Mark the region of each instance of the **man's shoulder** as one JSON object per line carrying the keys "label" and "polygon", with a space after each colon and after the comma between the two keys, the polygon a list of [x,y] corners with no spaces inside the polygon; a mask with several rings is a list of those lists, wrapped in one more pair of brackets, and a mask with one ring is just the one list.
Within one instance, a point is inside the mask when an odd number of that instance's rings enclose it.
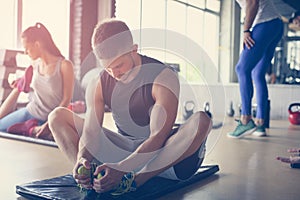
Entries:
{"label": "man's shoulder", "polygon": [[157,64],[165,65],[165,64],[157,59],[155,59],[155,58],[144,55],[139,55],[141,56],[142,64],[148,64],[152,63]]}

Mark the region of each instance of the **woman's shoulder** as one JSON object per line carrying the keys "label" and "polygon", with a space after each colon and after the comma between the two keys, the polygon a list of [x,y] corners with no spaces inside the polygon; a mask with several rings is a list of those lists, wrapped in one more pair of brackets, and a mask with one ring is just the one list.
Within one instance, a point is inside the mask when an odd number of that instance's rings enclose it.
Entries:
{"label": "woman's shoulder", "polygon": [[67,75],[74,74],[69,72],[74,72],[74,68],[72,62],[70,60],[62,58],[64,59],[61,60],[60,69],[60,73],[63,74]]}
{"label": "woman's shoulder", "polygon": [[70,60],[63,58],[61,61],[61,68],[67,68],[70,69],[68,68],[73,68],[73,64]]}
{"label": "woman's shoulder", "polygon": [[62,58],[61,63],[63,65],[72,65],[73,67],[73,65],[72,61],[69,60],[65,58]]}

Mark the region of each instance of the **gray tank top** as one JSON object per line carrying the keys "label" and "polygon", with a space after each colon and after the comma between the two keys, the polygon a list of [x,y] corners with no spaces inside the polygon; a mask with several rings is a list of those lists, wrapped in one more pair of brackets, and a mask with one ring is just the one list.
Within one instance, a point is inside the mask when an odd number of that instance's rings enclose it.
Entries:
{"label": "gray tank top", "polygon": [[31,85],[34,91],[29,94],[29,102],[26,107],[31,115],[40,120],[46,121],[49,113],[60,104],[63,97],[63,82],[61,72],[61,65],[63,58],[60,58],[57,63],[53,74],[49,76],[45,76],[40,74],[40,63],[33,65],[34,72]]}
{"label": "gray tank top", "polygon": [[167,66],[155,59],[145,56],[141,55],[142,61],[142,65],[138,74],[131,82],[127,83],[118,82],[113,78],[105,71],[101,72],[100,76],[104,101],[105,104],[111,109],[113,117],[119,132],[120,133],[127,136],[131,136],[137,139],[143,139],[149,136],[150,132],[150,115],[151,109],[155,102],[152,96],[152,89],[154,81],[156,78]]}
{"label": "gray tank top", "polygon": [[[265,22],[270,21],[277,18],[281,18],[280,14],[279,13],[274,5],[272,0],[260,0],[259,2],[259,6],[258,11],[256,15],[255,19],[252,25],[252,29],[255,25]],[[246,7],[246,0],[236,0],[239,4],[242,9],[245,9]]]}

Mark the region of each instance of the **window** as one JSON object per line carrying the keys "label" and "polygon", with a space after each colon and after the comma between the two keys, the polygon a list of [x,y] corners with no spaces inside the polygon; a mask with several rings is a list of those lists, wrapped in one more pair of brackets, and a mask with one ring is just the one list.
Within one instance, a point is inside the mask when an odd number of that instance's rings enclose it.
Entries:
{"label": "window", "polygon": [[14,0],[8,0],[10,1],[4,0],[0,0],[0,11],[1,15],[0,20],[0,27],[2,27],[0,41],[0,48],[15,48],[17,44],[15,38],[17,37],[16,32],[16,21],[17,17],[16,10],[16,1]]}
{"label": "window", "polygon": [[22,30],[30,26],[35,25],[36,22],[40,22],[44,24],[47,28],[51,34],[55,43],[61,51],[64,56],[69,57],[69,28],[70,4],[69,0],[53,0],[49,1],[33,0],[23,0],[22,21]]}
{"label": "window", "polygon": [[[205,73],[206,69],[213,65],[217,68],[218,64],[219,36],[219,24],[220,0],[134,0],[135,3],[128,4],[126,0],[116,0],[116,11],[115,16],[125,21],[131,29],[139,29],[137,38],[141,53],[157,58],[166,63],[175,63],[180,64],[180,75],[184,77],[189,83],[200,83],[204,82],[203,77],[211,79],[218,80],[217,74]],[[191,49],[190,42],[193,42],[194,46],[199,53],[199,57],[204,56],[208,57],[204,62],[201,58],[193,60],[188,59]],[[147,31],[150,27],[157,31],[161,30],[161,34],[157,37],[151,36]],[[180,53],[172,51],[172,42],[180,43],[181,47]],[[145,47],[144,41],[148,38],[151,39],[156,46],[152,48]],[[206,65],[199,71],[196,67]],[[211,63],[207,65],[208,61]]]}
{"label": "window", "polygon": [[[288,42],[287,43],[287,62],[291,70],[300,70],[300,41],[298,40],[293,40]],[[300,33],[293,31],[289,31],[288,33],[288,37],[294,37],[296,38],[300,36]]]}
{"label": "window", "polygon": [[139,19],[141,8],[141,0],[131,0],[130,4],[129,2],[125,0],[118,0],[116,3],[116,7],[119,8],[116,16],[121,19],[126,19],[126,22],[130,29],[134,30],[140,28],[140,17]]}
{"label": "window", "polygon": [[[2,31],[0,41],[0,48],[11,49],[22,49],[19,36],[17,35],[18,31],[19,26],[22,31],[28,27],[35,25],[36,22],[40,22],[44,24],[50,32],[52,36],[54,41],[63,54],[67,57],[69,56],[69,26],[70,0],[53,0],[49,1],[33,0],[0,0],[0,10],[1,14],[0,25],[1,27],[5,27],[5,31]],[[16,12],[19,10],[21,13]],[[19,21],[16,19],[22,19]]]}

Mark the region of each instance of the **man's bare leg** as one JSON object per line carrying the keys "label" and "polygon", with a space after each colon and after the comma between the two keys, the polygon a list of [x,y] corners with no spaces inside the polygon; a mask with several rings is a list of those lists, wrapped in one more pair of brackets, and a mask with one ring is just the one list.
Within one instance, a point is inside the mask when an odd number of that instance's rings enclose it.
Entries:
{"label": "man's bare leg", "polygon": [[7,115],[15,110],[18,98],[20,93],[17,88],[14,88],[5,100],[0,107],[0,119]]}
{"label": "man's bare leg", "polygon": [[49,116],[49,126],[52,133],[55,141],[57,144],[59,148],[63,153],[72,163],[73,164],[75,164],[77,160],[78,146],[79,140],[82,133],[83,123],[84,125],[84,119],[80,117],[76,114],[67,109],[68,108],[59,107],[52,111]]}
{"label": "man's bare leg", "polygon": [[172,166],[174,166],[195,153],[200,147],[207,137],[210,131],[212,126],[212,122],[210,118],[203,112],[196,112],[178,131],[178,132],[171,136],[166,143],[165,146],[155,159],[154,159],[149,163],[140,171],[136,175],[135,179],[137,186],[143,185],[146,181],[155,176],[161,173]]}

